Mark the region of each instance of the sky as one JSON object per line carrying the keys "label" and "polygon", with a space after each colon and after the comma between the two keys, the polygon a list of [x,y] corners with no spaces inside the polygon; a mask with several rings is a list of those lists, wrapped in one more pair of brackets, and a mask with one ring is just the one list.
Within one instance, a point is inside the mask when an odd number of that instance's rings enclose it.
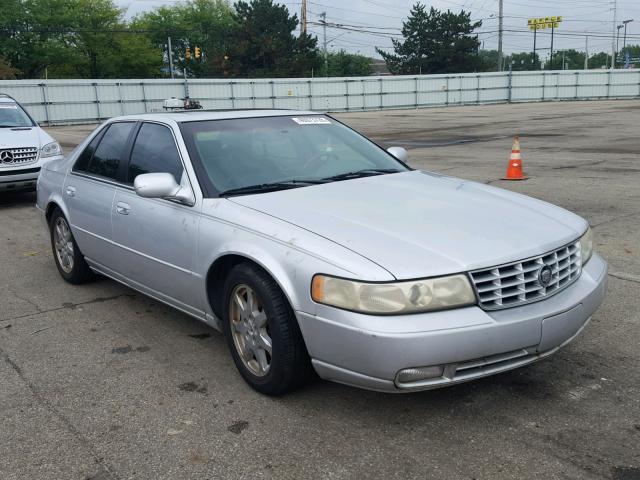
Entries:
{"label": "sky", "polygon": [[[601,51],[611,52],[614,27],[613,5],[617,3],[617,24],[622,24],[623,20],[635,19],[627,27],[627,43],[640,44],[640,0],[504,0],[504,49],[506,53],[528,51],[533,50],[533,33],[528,30],[526,19],[536,17],[563,16],[563,21],[554,38],[554,50],[568,49],[585,50],[585,36],[589,35],[589,54]],[[321,13],[326,12],[327,23],[343,26],[342,28],[327,27],[328,51],[344,50],[378,58],[376,47],[392,52],[392,38],[401,39],[400,30],[415,0],[307,0],[308,32],[318,37],[320,47],[323,41],[323,27],[318,25]],[[498,0],[421,0],[428,6],[457,13],[463,9],[471,13],[473,20],[482,20],[482,25],[477,31],[484,49],[497,49],[498,31]],[[125,10],[125,16],[129,18],[141,12],[165,5],[173,5],[185,0],[116,0],[116,4]],[[538,31],[537,44],[538,52],[543,58],[549,54],[550,40],[550,31]],[[300,18],[301,0],[276,1],[285,5]],[[624,29],[620,29],[619,45],[622,49]]]}

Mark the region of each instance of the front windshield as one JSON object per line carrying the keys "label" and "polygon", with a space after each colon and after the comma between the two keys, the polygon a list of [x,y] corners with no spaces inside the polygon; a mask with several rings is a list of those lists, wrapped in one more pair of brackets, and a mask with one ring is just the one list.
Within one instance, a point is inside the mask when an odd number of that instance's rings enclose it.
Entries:
{"label": "front windshield", "polygon": [[21,127],[33,127],[33,122],[17,103],[13,102],[8,102],[6,103],[0,103],[0,128]]}
{"label": "front windshield", "polygon": [[353,173],[355,178],[358,172],[388,173],[406,171],[406,167],[376,145],[345,126],[326,116],[315,115],[311,116],[289,116],[186,122],[180,126],[190,154],[207,190],[212,186],[215,192],[220,194],[252,186],[289,182],[300,186],[344,179],[339,177]]}

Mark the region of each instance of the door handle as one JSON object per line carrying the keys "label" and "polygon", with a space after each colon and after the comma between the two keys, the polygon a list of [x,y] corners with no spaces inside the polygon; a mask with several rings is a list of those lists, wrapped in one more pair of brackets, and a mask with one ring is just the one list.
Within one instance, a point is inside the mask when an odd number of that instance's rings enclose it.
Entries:
{"label": "door handle", "polygon": [[67,196],[71,197],[75,197],[76,193],[76,188],[72,186],[67,186],[65,190]]}
{"label": "door handle", "polygon": [[116,205],[116,212],[119,214],[123,215],[127,215],[130,213],[131,209],[130,205],[126,203],[122,202],[118,202]]}

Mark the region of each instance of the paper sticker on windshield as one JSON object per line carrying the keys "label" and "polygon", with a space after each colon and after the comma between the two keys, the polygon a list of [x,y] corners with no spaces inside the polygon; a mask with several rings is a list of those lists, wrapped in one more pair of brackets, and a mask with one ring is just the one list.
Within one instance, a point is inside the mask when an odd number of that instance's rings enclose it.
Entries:
{"label": "paper sticker on windshield", "polygon": [[293,117],[292,120],[300,125],[317,125],[332,124],[327,118],[323,117]]}

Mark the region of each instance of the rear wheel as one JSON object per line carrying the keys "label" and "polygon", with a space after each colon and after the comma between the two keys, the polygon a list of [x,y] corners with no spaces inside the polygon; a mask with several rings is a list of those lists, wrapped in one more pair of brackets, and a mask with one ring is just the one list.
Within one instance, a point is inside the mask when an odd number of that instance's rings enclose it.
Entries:
{"label": "rear wheel", "polygon": [[270,395],[279,395],[295,389],[304,383],[311,375],[310,362],[302,336],[292,310],[279,287],[264,270],[251,264],[243,263],[233,268],[225,281],[223,323],[226,338],[236,366],[247,383],[259,392]]}
{"label": "rear wheel", "polygon": [[93,276],[92,272],[87,264],[74,239],[68,222],[61,210],[57,207],[52,214],[50,221],[50,227],[51,241],[54,259],[59,272],[63,279],[74,284],[80,284],[89,281]]}

